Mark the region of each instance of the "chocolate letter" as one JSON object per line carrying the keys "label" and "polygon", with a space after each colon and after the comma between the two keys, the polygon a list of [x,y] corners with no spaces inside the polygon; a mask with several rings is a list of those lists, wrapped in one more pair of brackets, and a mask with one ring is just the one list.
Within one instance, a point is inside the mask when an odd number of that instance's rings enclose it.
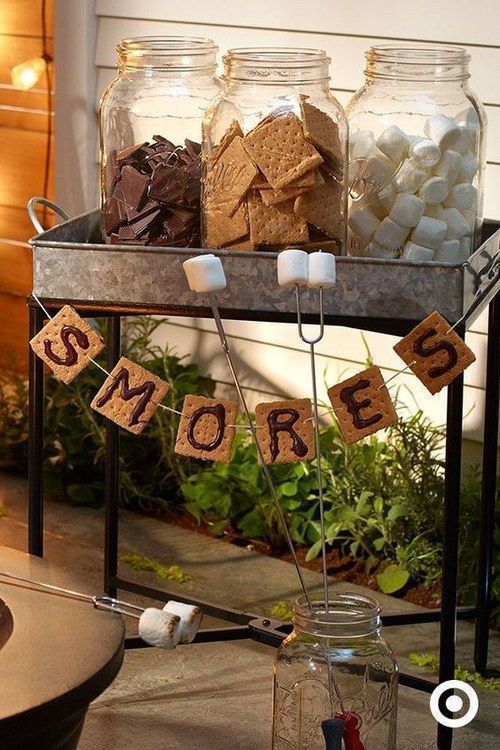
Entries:
{"label": "chocolate letter", "polygon": [[47,357],[54,363],[63,366],[70,367],[77,363],[78,357],[77,351],[68,339],[73,335],[79,347],[84,350],[88,349],[90,345],[88,337],[82,330],[75,326],[69,325],[63,325],[60,332],[60,336],[66,350],[66,357],[60,357],[53,352],[52,343],[48,338],[44,340],[44,350]]}
{"label": "chocolate letter", "polygon": [[354,394],[360,390],[364,390],[371,387],[370,381],[366,379],[362,379],[353,385],[342,388],[340,392],[340,400],[345,404],[348,411],[353,418],[353,423],[357,430],[361,430],[376,424],[384,417],[379,411],[367,418],[362,417],[360,412],[371,405],[372,399],[368,398],[358,401],[354,398]]}
{"label": "chocolate letter", "polygon": [[[299,435],[294,431],[293,426],[298,420],[300,416],[298,411],[292,408],[288,409],[285,408],[281,409],[273,409],[268,415],[267,420],[271,439],[270,444],[271,458],[274,463],[279,453],[278,435],[280,431],[284,431],[288,433],[292,439],[292,450],[298,457],[303,458],[308,452],[308,447]],[[279,418],[288,415],[288,419],[282,420]]]}
{"label": "chocolate letter", "polygon": [[458,355],[454,346],[448,341],[441,339],[424,349],[425,342],[437,334],[436,328],[429,328],[416,338],[413,344],[413,351],[418,355],[425,358],[429,358],[441,351],[445,351],[448,356],[448,362],[440,366],[431,367],[428,371],[429,378],[437,378],[444,375],[455,367],[458,361]]}
{"label": "chocolate letter", "polygon": [[130,415],[129,426],[133,426],[139,424],[141,416],[155,391],[157,385],[152,381],[146,381],[134,388],[129,388],[129,371],[125,368],[121,368],[114,376],[113,382],[109,386],[104,393],[96,402],[97,408],[102,408],[111,398],[119,386],[120,388],[120,396],[124,401],[128,401],[137,396],[141,396],[137,404]]}
{"label": "chocolate letter", "polygon": [[[191,417],[187,433],[187,437],[191,445],[198,450],[211,451],[215,450],[221,445],[224,434],[226,410],[222,402],[212,406],[204,406],[196,410]],[[201,418],[206,414],[210,414],[215,416],[217,420],[217,427],[213,439],[206,443],[200,443],[195,437],[194,433],[196,425]]]}

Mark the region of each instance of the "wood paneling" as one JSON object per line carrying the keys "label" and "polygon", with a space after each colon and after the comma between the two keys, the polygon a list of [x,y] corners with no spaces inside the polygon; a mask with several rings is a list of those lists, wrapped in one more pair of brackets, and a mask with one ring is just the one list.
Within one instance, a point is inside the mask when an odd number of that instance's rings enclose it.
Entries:
{"label": "wood paneling", "polygon": [[[32,91],[18,91],[11,84],[11,68],[24,61],[42,54],[41,25],[42,0],[4,0],[0,5],[0,361],[9,353],[13,353],[22,369],[26,367],[28,330],[25,298],[31,287],[31,249],[23,244],[35,233],[26,211],[26,203],[33,195],[42,193],[47,142],[48,110],[47,80],[44,75]],[[48,2],[48,33],[52,34],[52,4]],[[52,39],[47,46],[52,54]],[[52,173],[50,179],[50,196],[52,193]]]}

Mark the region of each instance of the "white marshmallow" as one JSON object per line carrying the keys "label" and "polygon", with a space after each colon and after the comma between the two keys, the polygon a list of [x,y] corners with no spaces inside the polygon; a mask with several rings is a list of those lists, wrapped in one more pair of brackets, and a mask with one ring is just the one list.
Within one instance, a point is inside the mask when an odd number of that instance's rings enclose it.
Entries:
{"label": "white marshmallow", "polygon": [[458,125],[459,129],[460,135],[458,139],[454,144],[453,148],[457,153],[463,154],[471,148],[473,148],[475,139],[475,133],[469,128],[463,125]]}
{"label": "white marshmallow", "polygon": [[411,233],[411,240],[415,243],[434,250],[438,249],[445,238],[447,230],[447,224],[439,219],[435,219],[427,216],[423,216]]}
{"label": "white marshmallow", "polygon": [[436,165],[439,161],[441,157],[441,151],[438,145],[428,138],[414,137],[414,138],[410,145],[408,153],[412,161],[419,167],[426,169],[428,169]]}
{"label": "white marshmallow", "polygon": [[314,288],[330,288],[334,286],[336,281],[336,265],[335,256],[329,252],[319,251],[308,254],[308,286]]}
{"label": "white marshmallow", "polygon": [[199,293],[216,291],[226,287],[227,283],[221,259],[213,254],[204,254],[189,259],[183,262],[183,268],[186,275],[189,286],[191,290]]}
{"label": "white marshmallow", "polygon": [[169,600],[162,610],[171,615],[180,617],[180,638],[179,642],[183,644],[190,643],[194,640],[202,621],[203,613],[199,607],[173,600]]}
{"label": "white marshmallow", "polygon": [[385,249],[385,250],[394,251],[401,247],[409,232],[409,228],[401,226],[391,219],[387,217],[380,224],[373,238],[373,243]]}
{"label": "white marshmallow", "polygon": [[460,132],[457,124],[452,118],[442,114],[438,114],[428,118],[424,125],[424,133],[433,141],[438,145],[441,150],[445,150],[449,148],[453,148],[454,143],[457,142],[460,136]]}
{"label": "white marshmallow", "polygon": [[424,215],[439,219],[441,218],[443,210],[442,204],[426,204],[424,212]]}
{"label": "white marshmallow", "polygon": [[467,221],[465,219],[458,209],[454,207],[447,208],[444,208],[440,218],[442,221],[446,222],[447,230],[445,238],[446,240],[459,239],[470,231]]}
{"label": "white marshmallow", "polygon": [[473,208],[475,206],[477,193],[476,188],[468,182],[456,183],[451,189],[447,197],[443,202],[444,207],[456,207],[461,211]]}
{"label": "white marshmallow", "polygon": [[414,164],[409,159],[405,159],[400,168],[395,176],[394,181],[398,192],[407,192],[411,193],[416,191],[425,180],[427,176],[426,172]]}
{"label": "white marshmallow", "polygon": [[381,220],[387,216],[388,211],[378,197],[377,192],[373,191],[372,192],[366,191],[360,199],[356,203],[356,208],[368,208],[375,216]]}
{"label": "white marshmallow", "polygon": [[476,218],[476,213],[472,210],[467,209],[461,212],[468,225],[469,231],[468,233],[473,233],[475,228]]}
{"label": "white marshmallow", "polygon": [[424,213],[425,205],[424,201],[420,198],[410,193],[398,193],[390,212],[389,218],[396,223],[405,227],[415,227]]}
{"label": "white marshmallow", "polygon": [[408,139],[404,132],[396,125],[391,125],[385,129],[376,141],[377,146],[392,162],[397,163],[401,160],[408,147]]}
{"label": "white marshmallow", "polygon": [[480,127],[479,118],[478,114],[474,107],[470,106],[457,114],[454,119],[456,123],[460,126],[464,126],[476,133],[478,132]]}
{"label": "white marshmallow", "polygon": [[349,153],[350,160],[362,159],[366,158],[369,153],[375,149],[376,145],[374,136],[372,131],[362,130],[350,134]]}
{"label": "white marshmallow", "polygon": [[437,176],[433,176],[426,180],[421,187],[418,194],[422,200],[430,204],[441,204],[448,194],[450,189],[449,183],[441,177]]}
{"label": "white marshmallow", "polygon": [[473,179],[478,169],[478,163],[473,153],[471,152],[466,152],[461,158],[455,179],[459,182],[471,182]]}
{"label": "white marshmallow", "polygon": [[367,180],[377,185],[382,185],[386,184],[393,174],[395,170],[395,166],[387,156],[376,147],[367,155],[364,163],[360,168],[358,176]]}
{"label": "white marshmallow", "polygon": [[445,240],[435,254],[435,260],[446,263],[458,263],[460,260],[460,241],[457,239],[452,239],[450,240]]}
{"label": "white marshmallow", "polygon": [[429,261],[434,259],[434,251],[431,249],[420,245],[410,241],[405,244],[404,251],[402,257],[403,259],[411,261]]}
{"label": "white marshmallow", "polygon": [[361,206],[350,213],[348,221],[348,225],[355,235],[365,242],[369,242],[372,238],[380,223],[380,219],[373,213],[368,206]]}
{"label": "white marshmallow", "polygon": [[277,258],[277,265],[278,285],[285,287],[291,287],[297,285],[303,285],[307,284],[308,278],[308,256],[307,252],[297,249],[288,249],[280,252]]}
{"label": "white marshmallow", "polygon": [[178,645],[181,633],[180,624],[180,617],[161,610],[156,608],[146,608],[140,617],[138,629],[139,635],[144,641],[150,645],[165,649],[171,649]]}
{"label": "white marshmallow", "polygon": [[380,189],[379,194],[379,200],[381,204],[385,209],[387,215],[391,210],[397,195],[397,192],[392,182],[390,182]]}
{"label": "white marshmallow", "polygon": [[442,155],[441,159],[433,170],[434,174],[446,180],[450,185],[454,183],[457,177],[462,159],[461,155],[452,150],[446,150]]}

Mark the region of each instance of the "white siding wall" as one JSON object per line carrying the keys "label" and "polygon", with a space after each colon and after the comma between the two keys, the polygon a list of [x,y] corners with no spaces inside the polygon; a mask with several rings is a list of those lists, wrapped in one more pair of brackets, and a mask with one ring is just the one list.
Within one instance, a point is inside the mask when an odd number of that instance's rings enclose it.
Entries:
{"label": "white siding wall", "polygon": [[[159,0],[96,0],[96,23],[95,65],[97,77],[96,100],[114,74],[115,55],[114,46],[119,39],[129,36],[150,34],[208,36],[217,42],[222,54],[227,48],[240,46],[277,45],[315,47],[327,50],[332,59],[332,86],[343,105],[363,80],[364,52],[371,44],[395,41],[459,44],[467,47],[472,56],[472,85],[485,104],[489,121],[485,209],[485,216],[500,219],[500,85],[500,31],[497,0],[485,0],[472,6],[469,0],[422,0],[418,3],[402,5],[394,0],[373,0],[369,3],[354,3],[349,0],[256,0],[249,4],[214,0],[210,2]],[[227,325],[254,403],[268,394],[309,395],[308,356],[298,340],[295,326],[232,322]],[[228,381],[228,375],[211,322],[173,318],[165,327],[164,336],[180,353],[190,353],[219,380]],[[328,383],[333,383],[340,374],[351,374],[364,365],[365,350],[360,333],[336,327],[328,332],[318,348],[321,355],[319,368],[328,372]],[[481,440],[486,338],[486,318],[484,314],[474,325],[468,339],[479,360],[466,371],[465,421],[466,435],[473,440]],[[443,423],[445,415],[445,393],[431,398],[412,374],[405,374],[392,383],[393,387],[412,410],[418,404],[438,423]],[[402,364],[392,350],[395,338],[368,332],[366,342],[387,378]],[[65,195],[65,184],[60,184],[60,196]]]}

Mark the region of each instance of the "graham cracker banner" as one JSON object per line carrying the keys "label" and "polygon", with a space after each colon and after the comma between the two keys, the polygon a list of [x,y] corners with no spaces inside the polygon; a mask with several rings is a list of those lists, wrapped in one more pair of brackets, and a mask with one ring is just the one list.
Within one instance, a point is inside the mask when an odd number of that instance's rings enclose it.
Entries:
{"label": "graham cracker banner", "polygon": [[[475,355],[438,312],[434,312],[393,347],[396,352],[433,395],[447,386],[475,360]],[[141,434],[158,407],[180,413],[160,403],[170,387],[167,382],[123,356],[105,381],[91,403],[93,409],[132,433]],[[329,388],[328,394],[344,440],[352,444],[397,422],[396,411],[379,367],[373,366]],[[184,401],[175,446],[176,454],[202,459],[226,462],[230,460],[236,428],[246,426],[237,424],[238,404],[234,401],[187,394]],[[257,437],[266,464],[307,461],[316,457],[311,401],[306,398],[258,404],[255,411]],[[30,342],[31,348],[48,366],[59,380],[68,384],[104,349],[105,341],[72,307],[65,305]]]}

